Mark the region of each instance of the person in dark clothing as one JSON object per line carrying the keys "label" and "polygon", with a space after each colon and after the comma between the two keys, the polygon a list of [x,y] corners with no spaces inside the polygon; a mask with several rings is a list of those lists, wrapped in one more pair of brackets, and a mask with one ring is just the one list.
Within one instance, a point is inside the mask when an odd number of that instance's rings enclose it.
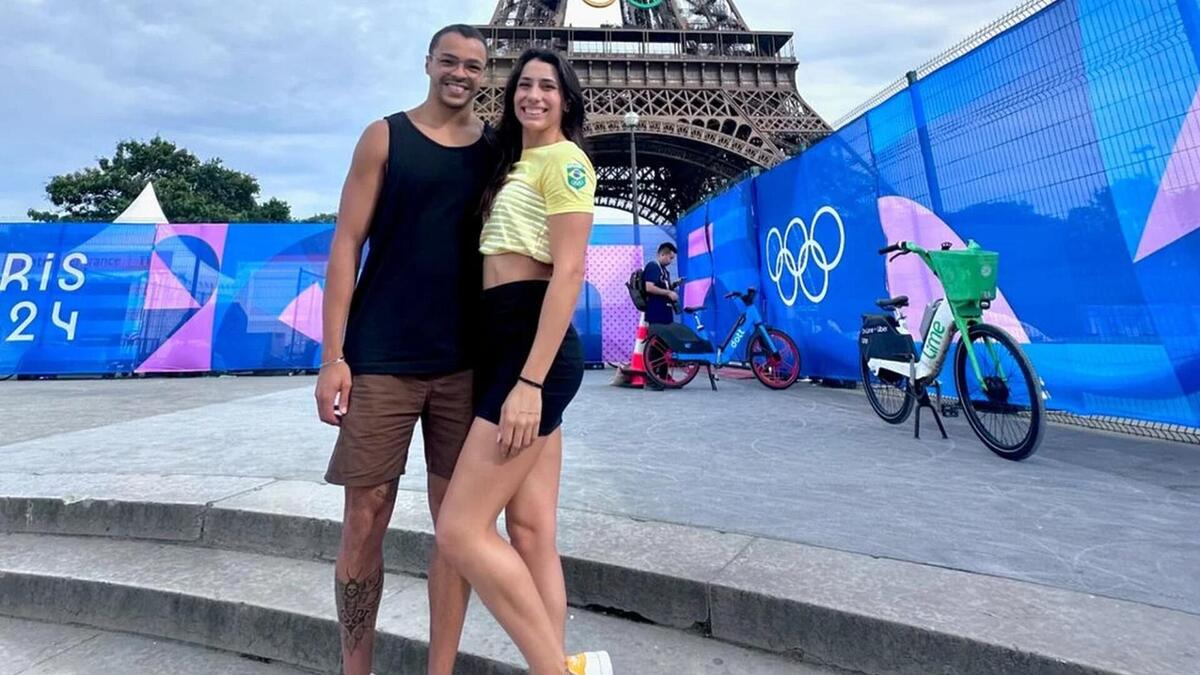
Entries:
{"label": "person in dark clothing", "polygon": [[[485,76],[488,56],[484,36],[474,27],[453,24],[434,35],[425,64],[430,86],[423,104],[370,123],[357,144],[342,194],[324,287],[322,360],[316,390],[319,419],[340,429],[325,481],[345,488],[341,546],[335,566],[336,596],[342,642],[343,672],[348,675],[370,673],[376,623],[384,582],[382,547],[417,421],[423,431],[429,507],[435,523],[473,417],[473,344],[483,265],[477,250],[482,224],[478,203],[497,162],[494,135],[473,109]],[[428,674],[452,674],[470,591],[468,584],[435,546],[429,562],[430,629]],[[368,258],[359,273],[364,242],[369,242]]]}
{"label": "person in dark clothing", "polygon": [[645,266],[643,274],[646,294],[646,319],[649,324],[668,324],[674,322],[674,315],[679,299],[675,289],[683,282],[683,278],[672,281],[669,266],[676,260],[677,252],[675,245],[669,242],[665,242],[658,247],[656,259]]}
{"label": "person in dark clothing", "polygon": [[[672,280],[669,267],[677,258],[677,249],[671,242],[664,242],[657,250],[656,259],[647,264],[643,271],[646,295],[646,306],[645,315],[647,323],[652,325],[670,324],[674,322],[674,314],[678,307],[679,297],[675,290],[684,280]],[[656,374],[665,379],[668,374],[668,366],[664,361],[656,366]],[[646,388],[657,390],[661,388],[648,379]]]}

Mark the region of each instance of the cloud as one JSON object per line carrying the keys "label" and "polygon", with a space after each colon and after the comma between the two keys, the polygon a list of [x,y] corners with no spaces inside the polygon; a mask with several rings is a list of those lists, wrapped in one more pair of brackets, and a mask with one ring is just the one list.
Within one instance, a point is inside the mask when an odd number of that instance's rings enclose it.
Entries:
{"label": "cloud", "polygon": [[793,45],[798,62],[797,83],[802,96],[818,113],[831,122],[871,97],[888,85],[990,23],[1014,7],[1019,0],[844,0],[837,2],[800,3],[795,0],[742,0],[737,5],[750,27],[789,30],[795,33]]}
{"label": "cloud", "polygon": [[[97,157],[111,154],[118,140],[163,135],[205,158],[221,157],[228,166],[258,176],[264,196],[290,200],[296,216],[334,209],[356,137],[370,120],[419,103],[428,84],[422,69],[428,36],[444,24],[460,21],[485,24],[495,7],[495,0],[436,1],[396,0],[268,0],[255,3],[131,0],[4,1],[0,18],[0,87],[9,105],[0,106],[0,156],[6,163],[0,178],[0,221],[24,219],[25,208],[45,208],[44,185],[51,176],[93,165]],[[740,0],[738,6],[752,28],[794,30],[799,86],[807,101],[827,119],[833,119],[1010,8],[1014,0],[846,0],[834,3],[802,3],[795,0]]]}
{"label": "cloud", "polygon": [[221,157],[230,167],[257,175],[265,195],[293,200],[294,213],[333,210],[355,139],[369,121],[419,102],[427,86],[422,65],[429,35],[448,22],[487,20],[495,3],[483,0],[456,3],[364,0],[349,2],[298,0],[246,3],[128,0],[39,3],[6,3],[0,25],[0,89],[15,106],[0,107],[0,156],[8,160],[0,184],[0,220],[23,219],[26,207],[45,208],[44,184],[51,176],[94,164],[96,157],[111,154],[118,140],[163,135],[203,157]]}

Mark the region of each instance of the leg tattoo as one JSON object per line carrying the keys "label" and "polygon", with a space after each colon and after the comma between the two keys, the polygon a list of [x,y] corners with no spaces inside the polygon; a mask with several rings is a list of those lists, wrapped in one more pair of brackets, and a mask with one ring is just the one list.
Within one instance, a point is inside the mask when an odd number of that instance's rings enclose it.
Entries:
{"label": "leg tattoo", "polygon": [[342,640],[347,653],[353,653],[365,637],[368,631],[373,629],[380,602],[384,576],[382,567],[360,579],[349,577],[345,582],[335,579],[335,587],[339,619],[342,630]]}

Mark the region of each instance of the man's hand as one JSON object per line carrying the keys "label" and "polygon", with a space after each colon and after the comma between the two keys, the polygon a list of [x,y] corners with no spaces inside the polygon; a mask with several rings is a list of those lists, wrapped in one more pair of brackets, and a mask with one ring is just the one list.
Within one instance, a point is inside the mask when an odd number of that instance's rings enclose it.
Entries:
{"label": "man's hand", "polygon": [[671,302],[678,303],[678,295],[674,290],[668,291],[667,295]]}
{"label": "man's hand", "polygon": [[348,411],[352,378],[350,369],[346,361],[339,361],[321,369],[318,376],[315,394],[319,418],[325,423],[340,427],[341,419]]}

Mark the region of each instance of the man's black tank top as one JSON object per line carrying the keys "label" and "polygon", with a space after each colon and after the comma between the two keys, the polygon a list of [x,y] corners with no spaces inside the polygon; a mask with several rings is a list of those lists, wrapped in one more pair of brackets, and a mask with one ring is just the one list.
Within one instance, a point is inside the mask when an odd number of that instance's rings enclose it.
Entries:
{"label": "man's black tank top", "polygon": [[442,146],[420,132],[402,111],[385,118],[389,129],[389,150],[385,177],[369,229],[366,258],[354,292],[346,328],[344,355],[354,374],[436,375],[456,372],[472,366],[471,346],[482,283],[482,258],[478,251],[481,226],[479,211],[480,197],[495,167],[494,146],[490,129],[473,145],[458,148]]}

